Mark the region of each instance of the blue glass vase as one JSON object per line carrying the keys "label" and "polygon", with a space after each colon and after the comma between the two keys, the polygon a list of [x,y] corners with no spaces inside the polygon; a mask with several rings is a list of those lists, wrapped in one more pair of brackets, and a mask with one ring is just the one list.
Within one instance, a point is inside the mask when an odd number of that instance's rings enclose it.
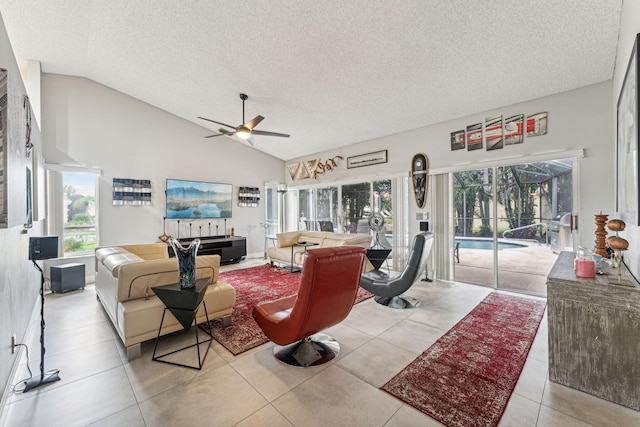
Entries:
{"label": "blue glass vase", "polygon": [[170,241],[178,262],[179,279],[180,289],[186,289],[195,287],[197,278],[196,267],[196,256],[200,243],[200,239],[194,239],[185,249],[177,239],[171,239]]}

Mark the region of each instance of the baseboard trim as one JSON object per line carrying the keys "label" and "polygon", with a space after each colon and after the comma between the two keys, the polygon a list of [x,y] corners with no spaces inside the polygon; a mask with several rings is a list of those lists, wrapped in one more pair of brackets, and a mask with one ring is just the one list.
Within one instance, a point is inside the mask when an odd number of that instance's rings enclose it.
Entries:
{"label": "baseboard trim", "polygon": [[[21,364],[21,361],[24,354],[24,346],[20,345],[17,349],[13,363],[10,370],[8,380],[3,391],[2,395],[0,399],[0,426],[4,426],[6,422],[7,409],[7,401],[9,397],[13,392],[13,389],[16,383],[16,375]],[[25,332],[25,336],[27,335]]]}

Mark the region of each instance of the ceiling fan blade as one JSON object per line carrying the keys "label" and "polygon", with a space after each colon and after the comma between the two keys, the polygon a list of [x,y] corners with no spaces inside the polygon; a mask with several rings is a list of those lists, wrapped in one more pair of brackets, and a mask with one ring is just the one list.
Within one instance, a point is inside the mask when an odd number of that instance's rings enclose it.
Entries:
{"label": "ceiling fan blade", "polygon": [[264,117],[259,115],[253,119],[243,125],[245,127],[252,131],[256,125],[257,126],[263,119],[264,121]]}
{"label": "ceiling fan blade", "polygon": [[202,117],[197,117],[200,119],[214,123],[225,126],[232,129],[236,129],[236,127],[220,122],[210,119]]}
{"label": "ceiling fan blade", "polygon": [[251,133],[252,135],[267,136],[283,137],[287,137],[287,138],[291,135],[287,134],[280,133],[265,131],[257,130],[253,130]]}
{"label": "ceiling fan blade", "polygon": [[206,136],[203,138],[209,138],[221,136],[226,136],[226,134],[219,133],[221,134],[215,134]]}
{"label": "ceiling fan blade", "polygon": [[256,146],[255,140],[251,137],[247,139],[247,141],[251,146],[255,148]]}
{"label": "ceiling fan blade", "polygon": [[219,128],[218,131],[219,133],[224,135],[226,136],[230,136],[234,134],[235,132],[236,131],[231,131],[221,128]]}

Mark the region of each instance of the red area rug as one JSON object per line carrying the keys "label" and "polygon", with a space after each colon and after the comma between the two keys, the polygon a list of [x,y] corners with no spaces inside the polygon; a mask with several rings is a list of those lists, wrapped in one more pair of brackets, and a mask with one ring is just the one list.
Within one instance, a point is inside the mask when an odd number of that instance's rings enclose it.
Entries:
{"label": "red area rug", "polygon": [[[236,300],[232,316],[232,324],[224,329],[220,321],[216,320],[198,325],[228,350],[235,355],[239,354],[269,341],[252,317],[252,311],[255,304],[265,301],[270,301],[296,294],[299,288],[301,273],[291,273],[290,269],[267,265],[220,273],[218,280],[229,284],[235,288],[236,294]],[[373,295],[364,289],[359,288],[355,303],[371,298]]]}
{"label": "red area rug", "polygon": [[545,309],[547,302],[521,297],[492,293],[427,350],[381,388],[388,393],[448,426],[497,426],[522,370]]}

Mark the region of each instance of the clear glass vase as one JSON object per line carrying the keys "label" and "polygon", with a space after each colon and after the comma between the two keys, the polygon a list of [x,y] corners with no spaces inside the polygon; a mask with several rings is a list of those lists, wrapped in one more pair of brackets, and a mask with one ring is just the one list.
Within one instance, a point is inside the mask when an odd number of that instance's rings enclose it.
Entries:
{"label": "clear glass vase", "polygon": [[196,256],[200,243],[200,239],[194,239],[185,249],[177,239],[171,239],[170,241],[178,262],[179,279],[180,289],[186,289],[195,287],[197,277],[196,270]]}

